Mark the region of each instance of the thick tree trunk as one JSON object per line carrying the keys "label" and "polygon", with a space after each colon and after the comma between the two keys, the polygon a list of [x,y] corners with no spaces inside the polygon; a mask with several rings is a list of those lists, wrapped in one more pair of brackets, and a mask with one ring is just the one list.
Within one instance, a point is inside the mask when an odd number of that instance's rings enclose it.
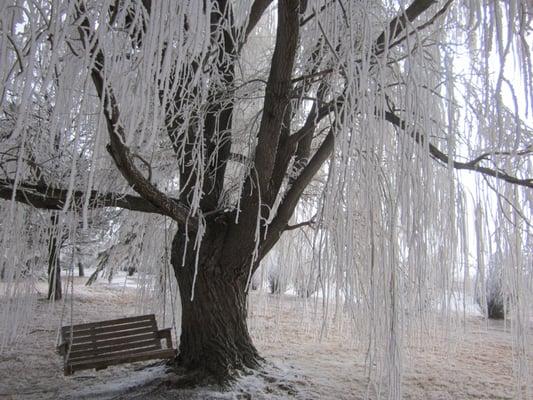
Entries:
{"label": "thick tree trunk", "polygon": [[173,242],[172,255],[172,262],[180,291],[182,307],[182,328],[177,363],[194,377],[195,382],[210,382],[223,383],[232,378],[236,371],[244,369],[257,367],[260,358],[252,342],[247,327],[246,286],[247,272],[244,263],[236,257],[230,264],[221,260],[223,236],[204,237],[198,260],[198,266],[195,270],[196,253],[190,245],[187,254],[183,258],[183,237],[179,232]]}

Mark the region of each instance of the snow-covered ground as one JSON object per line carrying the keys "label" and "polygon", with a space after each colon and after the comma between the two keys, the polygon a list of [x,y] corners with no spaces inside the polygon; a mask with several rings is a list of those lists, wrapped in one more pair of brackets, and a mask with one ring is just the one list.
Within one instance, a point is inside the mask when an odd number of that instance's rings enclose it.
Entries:
{"label": "snow-covered ground", "polygon": [[[161,384],[166,375],[164,366],[156,362],[136,363],[112,367],[101,371],[87,370],[68,377],[63,376],[62,359],[55,351],[58,329],[72,305],[75,322],[95,321],[135,314],[137,295],[132,280],[115,280],[110,284],[99,279],[92,287],[84,287],[85,278],[74,278],[74,302],[51,304],[43,299],[38,301],[35,319],[29,332],[16,346],[0,354],[0,399],[251,399],[351,399],[376,398],[375,389],[368,386],[364,349],[352,343],[336,329],[331,329],[327,337],[318,342],[316,334],[320,321],[306,313],[300,300],[287,296],[283,301],[266,294],[252,293],[250,312],[250,328],[259,351],[267,360],[262,370],[242,376],[229,391],[222,392],[216,388],[199,388],[192,390],[170,390]],[[484,322],[481,317],[470,315],[462,329],[441,337],[437,335],[422,345],[408,346],[409,361],[405,368],[403,398],[408,399],[513,399],[515,394],[512,367],[512,344],[511,335],[502,322]],[[45,294],[45,286],[37,288]]]}

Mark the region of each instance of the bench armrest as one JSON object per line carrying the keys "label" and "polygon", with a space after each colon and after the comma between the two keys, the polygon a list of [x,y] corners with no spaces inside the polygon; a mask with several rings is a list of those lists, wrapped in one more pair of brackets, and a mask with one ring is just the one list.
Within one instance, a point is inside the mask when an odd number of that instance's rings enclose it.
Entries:
{"label": "bench armrest", "polygon": [[157,337],[160,339],[164,339],[166,343],[166,347],[170,349],[172,349],[172,343],[171,332],[171,328],[165,328],[157,331]]}

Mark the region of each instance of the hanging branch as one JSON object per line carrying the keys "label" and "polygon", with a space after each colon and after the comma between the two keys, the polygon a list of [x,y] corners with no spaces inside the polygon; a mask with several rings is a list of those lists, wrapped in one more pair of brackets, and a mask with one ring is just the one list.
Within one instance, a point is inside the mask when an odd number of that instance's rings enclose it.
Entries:
{"label": "hanging branch", "polygon": [[[292,214],[304,190],[317,172],[333,151],[334,137],[331,130],[310,161],[295,180],[278,208],[278,213],[270,225],[266,240],[262,244],[260,257],[264,256],[276,242],[278,238],[287,227],[286,223]],[[383,46],[398,37],[405,29],[407,22],[411,22],[437,2],[433,0],[415,0],[403,14],[393,19],[389,24],[389,29],[382,32],[373,45],[375,56],[384,50]],[[317,113],[314,106],[309,115],[313,114],[317,119],[309,118],[301,129],[291,136],[291,140],[297,142],[313,134],[319,121],[337,107],[341,108],[346,99],[342,94],[326,105],[322,106]],[[480,166],[477,163],[487,155],[468,162],[453,161],[452,166],[456,169],[462,169],[471,170],[516,184],[529,187],[533,187],[533,181],[529,179],[519,179],[503,172]],[[430,143],[430,151],[433,157],[447,165],[450,159],[436,147]],[[385,113],[385,119],[405,130],[405,123],[391,113]],[[430,21],[431,24],[449,8],[452,0],[449,0]],[[411,133],[412,137],[420,144],[423,140],[423,136],[419,133]],[[401,41],[395,41],[395,45]],[[424,23],[423,27],[429,25]]]}
{"label": "hanging branch", "polygon": [[[231,133],[233,121],[234,95],[231,91],[228,96],[213,96],[204,119],[203,141],[206,151],[205,173],[203,177],[202,188],[203,197],[200,201],[200,208],[206,212],[215,210],[224,191],[223,187],[227,164],[230,157],[232,141]],[[221,1],[219,5],[223,9],[211,16],[211,36],[216,38],[218,44],[225,50],[220,53],[213,66],[213,72],[219,77],[222,88],[232,88],[235,77],[235,68],[237,48],[235,41],[238,34],[231,29],[235,24],[231,2]],[[213,84],[211,91],[216,94],[221,89]],[[217,31],[223,26],[222,32]]]}
{"label": "hanging branch", "polygon": [[[331,129],[326,137],[307,165],[302,170],[287,192],[278,208],[277,215],[269,226],[268,234],[261,247],[260,254],[260,259],[271,249],[287,226],[287,222],[292,214],[303,192],[321,167],[331,154],[334,148],[334,133]],[[426,11],[437,0],[415,0],[403,14],[393,19],[389,24],[389,29],[382,32],[373,45],[374,53],[376,55],[383,51],[383,46],[391,40],[398,37],[406,27],[407,21],[411,22]],[[289,139],[297,143],[313,134],[319,121],[338,107],[342,107],[345,101],[345,95],[341,94],[327,104],[317,108],[315,103],[303,127]],[[310,144],[308,140],[307,150],[302,153],[308,153]]]}
{"label": "hanging branch", "polygon": [[[407,23],[412,21],[422,14],[434,4],[438,2],[438,0],[414,0],[406,10],[396,17],[391,20],[387,29],[383,31],[374,43],[372,47],[374,57],[384,52],[387,44],[392,42],[399,37],[400,34],[404,31],[407,26]],[[446,9],[449,5],[448,3],[445,7]],[[441,15],[441,11],[436,15]]]}
{"label": "hanging branch", "polygon": [[297,178],[293,182],[278,208],[277,215],[269,226],[267,237],[261,245],[260,254],[260,259],[266,255],[274,245],[287,226],[287,222],[292,215],[296,207],[303,192],[327,159],[329,158],[334,148],[334,136],[333,129],[331,129],[324,140],[307,165],[302,170]]}
{"label": "hanging branch", "polygon": [[423,24],[417,27],[413,30],[408,32],[403,36],[389,45],[389,49],[396,46],[407,39],[410,36],[427,28],[435,23],[439,17],[443,16],[451,5],[454,0],[448,0],[440,10],[436,13],[435,13],[433,17]]}
{"label": "hanging branch", "polygon": [[[120,122],[120,114],[117,100],[111,89],[104,80],[105,72],[105,56],[99,46],[98,40],[91,31],[89,21],[86,16],[82,21],[79,30],[83,42],[94,60],[91,70],[91,77],[99,97],[103,104],[103,110],[110,142],[107,147],[118,169],[131,187],[143,198],[161,210],[161,213],[170,217],[183,224],[188,224],[191,229],[196,230],[198,219],[190,216],[190,212],[187,207],[168,197],[147,179],[143,175],[134,164],[130,151],[124,142],[125,136],[124,129]],[[84,11],[80,5],[80,12]]]}
{"label": "hanging branch", "polygon": [[[56,210],[60,210],[64,208],[68,194],[68,190],[40,184],[19,183],[15,190],[14,185],[14,180],[0,179],[0,198],[8,200],[12,199],[14,190],[15,192],[14,200],[41,209]],[[94,190],[89,193],[82,191],[73,191],[71,194],[71,202],[69,205],[69,209],[82,211],[85,196],[89,195],[89,208],[116,207],[130,210],[150,213],[163,214],[161,210],[146,200],[140,197],[115,193],[102,193]]]}
{"label": "hanging branch", "polygon": [[[164,104],[166,113],[165,118],[167,133],[175,154],[179,157],[180,199],[183,204],[189,204],[192,198],[196,197],[195,192],[201,184],[201,193],[199,207],[204,213],[212,212],[217,206],[222,195],[227,162],[230,158],[232,139],[231,134],[233,119],[234,93],[233,87],[235,66],[241,38],[241,29],[233,29],[235,23],[231,3],[224,1],[217,1],[217,6],[212,9],[210,17],[210,43],[213,50],[218,46],[220,51],[212,51],[217,57],[209,61],[209,68],[206,68],[207,58],[197,57],[191,60],[186,72],[171,78],[171,86],[178,88],[171,99],[160,97],[160,101]],[[183,119],[183,110],[188,104],[192,92],[196,93],[200,90],[196,75],[203,69],[210,76],[208,102],[200,108],[193,108],[194,122]],[[205,152],[201,158],[197,157],[197,147],[203,148]],[[261,16],[252,17],[251,25],[255,25],[254,18]],[[203,124],[197,123],[202,118]],[[185,30],[190,29],[187,24]],[[257,8],[261,6],[258,1]],[[253,14],[261,11],[255,10]]]}
{"label": "hanging branch", "polygon": [[[531,178],[521,179],[510,175],[505,172],[478,165],[480,162],[485,159],[487,155],[486,153],[467,162],[461,162],[449,159],[449,156],[444,153],[431,143],[428,143],[429,151],[433,158],[441,162],[445,165],[451,165],[454,169],[463,170],[468,170],[476,172],[499,179],[503,180],[510,183],[526,187],[533,188],[533,179]],[[417,131],[412,130],[407,126],[406,122],[401,119],[395,114],[387,110],[384,114],[384,119],[396,126],[413,138],[417,144],[424,145],[425,141],[425,135]]]}

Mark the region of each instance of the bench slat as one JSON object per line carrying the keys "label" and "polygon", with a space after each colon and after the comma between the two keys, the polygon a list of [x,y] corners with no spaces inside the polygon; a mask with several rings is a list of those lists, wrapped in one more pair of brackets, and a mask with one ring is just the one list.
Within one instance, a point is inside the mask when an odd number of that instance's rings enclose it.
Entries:
{"label": "bench slat", "polygon": [[158,351],[162,349],[150,344],[146,346],[139,348],[116,350],[116,351],[101,353],[94,353],[89,355],[85,355],[77,357],[69,357],[69,363],[77,363],[83,361],[119,356],[135,355],[135,354],[153,351]]}
{"label": "bench slat", "polygon": [[[136,328],[149,327],[153,328],[153,324],[152,321],[143,321],[139,322],[133,322],[126,324],[108,326],[102,327],[96,326],[91,328],[80,330],[74,330],[72,336],[75,338],[93,335],[94,334],[98,335],[104,333],[116,332],[123,331],[127,332],[128,331]],[[63,338],[68,339],[71,335],[70,330],[67,328],[66,332],[63,333]]]}
{"label": "bench slat", "polygon": [[98,342],[96,350],[91,349],[87,350],[83,350],[71,351],[69,357],[70,361],[76,358],[81,358],[89,356],[98,357],[107,354],[119,351],[128,350],[134,350],[140,348],[151,347],[157,349],[161,349],[160,343],[156,343],[152,337],[151,339],[142,341],[134,342],[126,342],[122,344],[112,345],[114,346],[101,347]]}
{"label": "bench slat", "polygon": [[[80,338],[74,337],[74,344],[91,343],[93,340],[98,341],[109,339],[120,338],[132,337],[140,334],[151,333],[155,332],[152,327],[145,327],[143,328],[139,328],[129,331],[121,331],[117,332],[105,333],[100,334],[93,337],[89,336],[79,337]],[[66,341],[69,341],[69,338],[67,336]]]}
{"label": "bench slat", "polygon": [[170,359],[175,357],[175,349],[164,349],[155,351],[135,354],[136,355],[124,356],[116,356],[103,359],[97,359],[68,365],[65,369],[67,374],[72,373],[76,371],[88,369],[100,369],[105,368],[108,366],[139,361],[144,361],[154,359]]}
{"label": "bench slat", "polygon": [[[120,344],[131,341],[141,341],[154,338],[153,332],[148,333],[123,337],[115,339],[104,339],[97,342],[98,348],[103,347],[117,345],[115,344]],[[92,349],[93,346],[92,342],[84,343],[78,343],[78,341],[74,341],[76,342],[70,346],[71,352],[82,350]]]}
{"label": "bench slat", "polygon": [[154,314],[150,314],[146,315],[130,317],[102,321],[87,323],[77,324],[70,326],[65,326],[61,329],[66,330],[64,329],[70,330],[71,326],[75,330],[82,330],[87,329],[93,327],[102,327],[115,325],[126,324],[130,322],[149,321],[155,321],[155,317]]}

